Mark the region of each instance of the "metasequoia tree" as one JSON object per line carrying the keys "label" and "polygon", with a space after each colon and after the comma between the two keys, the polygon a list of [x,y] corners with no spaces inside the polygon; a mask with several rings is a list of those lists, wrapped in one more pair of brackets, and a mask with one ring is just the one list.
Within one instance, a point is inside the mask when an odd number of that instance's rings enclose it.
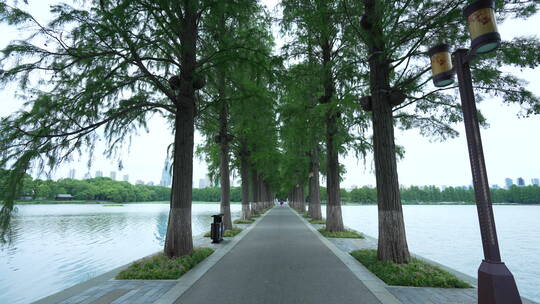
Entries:
{"label": "metasequoia tree", "polygon": [[102,133],[108,144],[107,152],[111,155],[140,128],[144,128],[151,115],[162,115],[170,121],[174,135],[173,154],[173,178],[169,219],[164,251],[169,257],[190,254],[193,248],[191,224],[191,215],[194,125],[197,112],[205,109],[196,98],[196,91],[204,87],[206,67],[213,64],[214,54],[199,55],[198,50],[204,43],[204,27],[215,21],[211,9],[217,2],[203,0],[165,1],[133,0],[117,1],[87,1],[82,9],[63,4],[52,6],[53,20],[46,25],[40,23],[26,12],[5,3],[0,3],[0,19],[8,24],[35,30],[28,39],[13,42],[3,50],[1,83],[17,82],[27,101],[23,109],[0,121],[0,166],[8,166],[12,169],[9,192],[2,209],[2,228],[7,227],[19,181],[25,172],[31,168],[55,167],[88,147],[90,151]]}
{"label": "metasequoia tree", "polygon": [[[398,263],[407,263],[410,258],[405,233],[396,162],[396,149],[394,141],[394,124],[406,129],[418,128],[422,134],[441,139],[458,136],[453,124],[462,120],[461,107],[455,93],[455,86],[435,90],[430,83],[430,66],[425,53],[428,48],[439,42],[445,42],[456,47],[468,47],[469,41],[466,22],[462,16],[463,1],[385,1],[364,0],[343,2],[346,18],[350,20],[357,35],[365,44],[369,54],[358,57],[358,64],[369,71],[370,99],[366,99],[365,109],[372,112],[374,157],[378,199],[379,221],[378,259]],[[510,42],[503,42],[501,50],[486,60],[476,62],[473,67],[474,81],[478,92],[502,96],[505,102],[516,102],[522,105],[525,114],[539,113],[538,99],[523,87],[523,82],[514,76],[499,70],[500,64],[535,67],[539,64],[538,40],[529,38],[518,38]],[[496,1],[499,21],[509,16],[526,17],[534,13],[539,5],[537,1]]]}
{"label": "metasequoia tree", "polygon": [[271,43],[270,36],[264,24],[267,20],[262,9],[256,1],[247,0],[234,3],[221,2],[211,8],[213,21],[208,23],[205,27],[205,31],[202,35],[207,37],[207,42],[201,52],[214,55],[213,64],[209,67],[208,80],[208,89],[205,90],[208,108],[199,120],[200,128],[208,139],[199,151],[206,153],[206,160],[209,165],[209,170],[211,175],[219,178],[221,193],[221,211],[224,215],[224,221],[225,229],[231,229],[232,225],[230,209],[230,147],[234,137],[231,131],[231,117],[230,112],[231,103],[240,98],[244,98],[240,88],[235,83],[235,73],[241,72],[237,69],[241,65],[252,65],[259,64],[262,57],[270,58]]}
{"label": "metasequoia tree", "polygon": [[[224,171],[237,168],[240,173],[243,192],[242,199],[243,219],[249,219],[251,215],[248,196],[251,182],[248,177],[252,170],[251,151],[254,142],[260,141],[262,145],[274,145],[270,142],[261,142],[269,138],[260,135],[268,133],[276,123],[269,121],[264,130],[258,130],[259,134],[253,132],[254,128],[263,121],[258,115],[266,113],[264,118],[273,116],[272,102],[268,96],[276,59],[271,55],[273,39],[269,31],[270,21],[261,8],[253,2],[244,6],[241,14],[231,14],[227,4],[219,4],[227,13],[215,27],[208,31],[208,36],[216,38],[213,44],[206,45],[215,56],[215,63],[210,70],[207,94],[208,108],[199,121],[203,134],[209,139],[200,148],[200,153],[205,153],[211,175],[219,177],[221,182],[222,204],[229,191],[223,185],[229,182],[229,173]],[[229,149],[233,149],[233,162],[229,163]],[[262,187],[258,182],[256,186],[258,191]]]}
{"label": "metasequoia tree", "polygon": [[[292,41],[287,44],[284,49],[287,56],[293,59],[304,59],[317,67],[317,105],[324,114],[321,120],[324,124],[325,129],[324,138],[324,151],[326,162],[325,171],[327,184],[327,221],[326,230],[331,231],[344,231],[341,213],[340,190],[340,172],[344,170],[339,163],[339,153],[345,153],[345,145],[350,146],[356,152],[364,153],[370,146],[363,138],[365,127],[364,115],[360,113],[354,119],[351,115],[354,111],[354,101],[361,90],[358,85],[363,81],[358,75],[357,66],[353,60],[355,52],[363,52],[358,46],[359,41],[350,27],[350,22],[345,18],[341,1],[321,1],[283,0],[281,4],[283,8],[283,31],[291,37]],[[350,128],[357,128],[357,132],[351,132]],[[317,148],[314,144],[311,148]]]}

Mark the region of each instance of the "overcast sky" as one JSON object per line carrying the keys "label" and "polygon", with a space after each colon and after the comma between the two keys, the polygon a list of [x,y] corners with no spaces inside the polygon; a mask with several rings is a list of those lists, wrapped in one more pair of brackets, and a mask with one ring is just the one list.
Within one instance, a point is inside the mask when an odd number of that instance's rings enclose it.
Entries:
{"label": "overcast sky", "polygon": [[[504,105],[501,100],[496,98],[491,100],[487,99],[477,106],[488,120],[490,128],[482,130],[483,143],[490,184],[503,185],[506,177],[514,178],[523,177],[528,185],[531,178],[540,177],[540,115],[518,120],[519,106]],[[396,143],[405,147],[405,158],[398,162],[399,178],[401,185],[470,185],[472,180],[463,125],[459,124],[456,128],[462,133],[460,137],[443,142],[432,142],[414,130],[402,132],[396,129]],[[159,183],[168,145],[172,142],[172,137],[163,119],[155,118],[149,122],[149,132],[142,131],[134,138],[129,151],[125,151],[123,158],[124,170],[120,172],[116,161],[107,160],[98,150],[93,158],[90,174],[95,177],[95,170],[102,170],[107,177],[110,171],[117,171],[118,180],[124,174],[129,174],[131,183],[137,180],[151,181]],[[356,159],[353,154],[340,159],[347,169],[342,186],[348,188],[352,186],[375,185],[372,158],[365,161]],[[513,20],[499,26],[500,32],[504,40],[509,40],[517,35],[537,35],[540,27],[540,16],[537,15],[527,20]],[[9,87],[0,92],[0,116],[5,116],[21,107],[22,101],[14,98],[15,88]],[[67,177],[70,169],[76,169],[76,178],[82,178],[87,171],[87,156],[60,167],[53,175],[54,179]],[[523,69],[518,75],[529,82],[528,88],[536,94],[540,96],[540,79],[539,70]],[[35,13],[40,20],[47,20],[47,5],[56,1],[49,0],[31,1],[31,11]],[[10,41],[19,38],[16,30],[0,24],[0,48],[5,47]],[[206,163],[196,158],[194,165],[194,185],[198,186],[199,179],[204,178],[207,173]],[[272,8],[277,1],[262,1]],[[196,133],[196,144],[201,143],[204,139]]]}

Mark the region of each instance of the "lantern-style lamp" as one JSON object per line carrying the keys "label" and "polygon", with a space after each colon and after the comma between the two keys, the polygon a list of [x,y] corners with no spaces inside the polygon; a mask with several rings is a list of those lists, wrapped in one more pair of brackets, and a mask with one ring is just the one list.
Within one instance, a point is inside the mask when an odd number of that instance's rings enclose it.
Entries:
{"label": "lantern-style lamp", "polygon": [[494,11],[494,0],[478,0],[465,7],[463,11],[463,15],[467,19],[469,31],[471,36],[471,49],[478,54],[483,54],[495,50],[500,45],[501,39],[500,34],[498,33]]}
{"label": "lantern-style lamp", "polygon": [[454,73],[453,73],[451,57],[449,52],[450,48],[448,44],[439,44],[429,49],[428,52],[431,62],[432,72],[434,85],[437,87],[442,87],[450,85],[454,82]]}

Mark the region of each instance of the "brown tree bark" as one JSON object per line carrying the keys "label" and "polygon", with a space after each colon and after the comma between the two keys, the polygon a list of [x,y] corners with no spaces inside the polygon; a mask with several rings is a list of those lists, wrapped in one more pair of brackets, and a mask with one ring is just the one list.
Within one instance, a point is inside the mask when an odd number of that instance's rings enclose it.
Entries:
{"label": "brown tree bark", "polygon": [[177,109],[175,121],[175,133],[173,167],[173,179],[170,209],[164,249],[164,254],[169,257],[177,257],[191,254],[193,250],[191,219],[193,168],[194,126],[195,108],[195,92],[193,86],[193,78],[196,66],[197,18],[197,7],[196,2],[188,3],[185,8],[181,34],[183,46],[181,53],[181,64],[182,68],[180,76],[181,80],[177,100]]}
{"label": "brown tree bark", "polygon": [[301,185],[298,188],[298,210],[302,213],[306,212],[305,211],[305,197],[304,188],[303,184],[299,184]]}
{"label": "brown tree bark", "polygon": [[389,61],[385,56],[385,47],[381,22],[383,9],[376,0],[363,0],[365,5],[365,13],[372,26],[368,31],[368,46],[370,53],[369,65],[370,69],[370,88],[372,96],[374,157],[377,188],[379,229],[378,246],[378,259],[384,261],[391,261],[395,263],[407,263],[410,259],[410,254],[407,245],[400,194],[397,170],[393,123],[392,106],[390,102],[390,83],[389,79],[390,71]]}
{"label": "brown tree bark", "polygon": [[240,160],[242,196],[242,219],[247,220],[251,219],[250,197],[249,196],[250,191],[249,172],[249,167],[248,154],[246,145],[245,140],[240,140]]}
{"label": "brown tree bark", "polygon": [[[326,116],[326,138],[327,160],[327,196],[328,196],[326,212],[326,230],[330,232],[337,232],[344,231],[344,227],[342,219],[341,203],[340,198],[339,163],[338,145],[335,137],[337,133],[338,121],[336,110],[328,110]],[[334,93],[334,86],[331,67],[331,47],[330,43],[327,39],[321,46],[323,58],[324,72],[324,94],[321,99],[321,103],[330,103]]]}
{"label": "brown tree bark", "polygon": [[317,144],[310,154],[310,167],[309,188],[309,195],[310,199],[309,204],[309,215],[312,219],[317,220],[321,220],[322,216],[320,200],[320,194],[319,173],[320,169],[319,156],[319,148]]}
{"label": "brown tree bark", "polygon": [[252,215],[256,215],[260,214],[259,205],[258,207],[259,192],[259,188],[258,175],[256,169],[255,170],[252,164],[251,167],[251,184],[252,192],[251,190],[252,200],[251,199],[252,206],[251,204]]}
{"label": "brown tree bark", "polygon": [[230,174],[229,161],[230,157],[229,152],[228,116],[228,105],[225,99],[225,85],[224,78],[221,74],[219,77],[219,92],[221,107],[219,116],[220,124],[219,139],[220,137],[220,183],[221,197],[220,212],[224,215],[223,220],[225,229],[232,229],[232,223],[230,205]]}

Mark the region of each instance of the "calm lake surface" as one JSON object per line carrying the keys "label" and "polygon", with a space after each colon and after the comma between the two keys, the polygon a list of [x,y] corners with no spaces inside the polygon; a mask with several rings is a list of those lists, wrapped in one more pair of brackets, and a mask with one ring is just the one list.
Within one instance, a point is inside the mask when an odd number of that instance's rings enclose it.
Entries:
{"label": "calm lake surface", "polygon": [[[18,206],[19,212],[14,221],[14,232],[12,245],[0,247],[0,303],[28,303],[106,272],[112,269],[162,249],[166,228],[168,212],[168,204],[137,204],[118,207],[104,207],[100,205],[28,205]],[[410,206],[404,206],[405,220],[409,247],[411,251],[476,277],[476,272],[482,258],[481,243],[475,206],[442,205],[434,206]],[[497,226],[503,260],[513,272],[522,295],[534,300],[540,301],[540,242],[540,206],[494,206]],[[371,236],[377,237],[377,206],[343,206],[344,224]],[[193,209],[193,234],[198,235],[208,230],[212,215],[219,212],[219,204],[194,204]],[[232,206],[233,218],[239,217],[241,206],[236,204]]]}
{"label": "calm lake surface", "polygon": [[[472,205],[403,205],[408,245],[411,252],[430,259],[472,276],[476,278],[478,268],[483,258],[482,248],[476,206]],[[540,303],[540,206],[519,206],[495,205],[494,212],[502,259],[514,275],[521,295]],[[343,206],[343,219],[345,225],[373,237],[378,237],[377,206]],[[323,206],[323,217],[326,212]]]}
{"label": "calm lake surface", "polygon": [[[15,230],[11,246],[0,247],[0,303],[5,304],[29,303],[104,273],[135,260],[161,250],[163,246],[166,230],[169,208],[169,204],[134,204],[115,207],[106,207],[102,205],[19,205],[17,215],[13,223]],[[192,222],[193,235],[199,235],[209,230],[212,219],[210,215],[219,213],[219,204],[194,204]],[[240,217],[241,205],[233,204],[231,207],[233,219]]]}

